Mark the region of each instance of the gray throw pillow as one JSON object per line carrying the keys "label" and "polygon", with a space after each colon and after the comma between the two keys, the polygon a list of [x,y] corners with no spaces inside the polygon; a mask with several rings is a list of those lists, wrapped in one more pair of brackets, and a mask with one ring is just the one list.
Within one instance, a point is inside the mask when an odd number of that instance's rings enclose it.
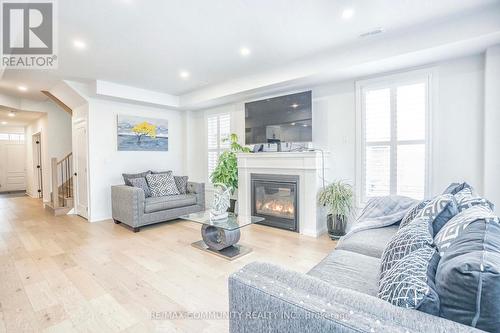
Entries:
{"label": "gray throw pillow", "polygon": [[174,176],[174,180],[176,184],[178,190],[180,194],[187,194],[187,188],[188,180],[188,176]]}
{"label": "gray throw pillow", "polygon": [[415,205],[406,213],[401,222],[399,227],[400,229],[404,227],[414,220],[419,214],[422,210],[430,201],[431,200],[425,200],[420,202]]}
{"label": "gray throw pillow", "polygon": [[436,235],[447,222],[458,213],[458,209],[455,197],[451,194],[443,194],[445,195],[440,195],[431,200],[421,211],[416,217],[428,217],[433,227],[433,236]]}
{"label": "gray throw pillow", "polygon": [[151,192],[147,183],[146,178],[132,178],[128,181],[132,184],[131,186],[139,188],[143,190],[145,194],[145,197],[151,197]]}
{"label": "gray throw pillow", "polygon": [[443,255],[453,243],[457,239],[463,234],[468,226],[475,221],[480,219],[491,220],[499,220],[488,207],[478,205],[471,208],[464,210],[453,217],[438,233],[435,237],[434,240],[440,254]]}
{"label": "gray throw pillow", "polygon": [[411,253],[425,246],[432,246],[433,244],[432,228],[427,217],[421,217],[415,219],[405,227],[398,230],[393,236],[385,248],[381,258],[380,280],[382,279],[388,271],[402,259]]}
{"label": "gray throw pillow", "polygon": [[385,275],[380,281],[378,297],[394,305],[405,308],[414,309],[434,315],[439,315],[439,298],[435,288],[435,275],[440,256],[432,246],[425,246],[406,256],[395,264]]}
{"label": "gray throw pillow", "polygon": [[497,219],[482,219],[473,221],[464,231],[450,246],[442,256],[436,274],[436,289],[439,295],[441,303],[440,312],[441,317],[489,332],[500,332],[500,224]]}
{"label": "gray throw pillow", "polygon": [[145,172],[133,174],[122,174],[123,180],[124,178],[124,183],[129,186],[133,186],[130,181],[130,179],[139,178],[145,178],[146,176],[147,175],[151,173],[151,171],[147,171]]}
{"label": "gray throw pillow", "polygon": [[159,174],[150,174],[146,176],[147,182],[151,191],[151,196],[154,197],[168,196],[172,195],[176,195],[180,194],[175,183],[174,177],[171,172]]}

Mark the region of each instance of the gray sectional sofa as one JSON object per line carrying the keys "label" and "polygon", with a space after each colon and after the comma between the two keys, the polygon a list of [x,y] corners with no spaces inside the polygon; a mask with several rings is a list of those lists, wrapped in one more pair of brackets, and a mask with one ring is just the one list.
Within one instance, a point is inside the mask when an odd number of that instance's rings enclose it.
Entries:
{"label": "gray sectional sofa", "polygon": [[343,242],[321,262],[304,275],[275,265],[256,262],[248,265],[229,277],[230,332],[298,332],[429,332],[483,332],[477,329],[419,311],[395,306],[377,297],[379,275],[382,254],[386,245],[398,229],[397,225],[358,232]]}
{"label": "gray sectional sofa", "polygon": [[144,191],[140,188],[124,185],[112,186],[111,190],[112,196],[112,217],[116,223],[123,223],[133,228],[134,232],[138,232],[141,227],[178,218],[182,215],[193,213],[205,210],[205,185],[201,183],[188,182],[187,187],[187,193],[183,194],[157,197],[150,197],[146,198]]}

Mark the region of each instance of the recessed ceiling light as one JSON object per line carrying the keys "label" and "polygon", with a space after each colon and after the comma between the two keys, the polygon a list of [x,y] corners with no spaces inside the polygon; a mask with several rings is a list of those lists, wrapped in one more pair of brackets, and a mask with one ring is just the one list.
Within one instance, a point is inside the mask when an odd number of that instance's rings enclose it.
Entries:
{"label": "recessed ceiling light", "polygon": [[304,127],[308,127],[308,125],[306,124],[301,125]]}
{"label": "recessed ceiling light", "polygon": [[186,79],[190,77],[190,73],[188,71],[182,70],[184,71],[180,71],[179,76],[184,79]]}
{"label": "recessed ceiling light", "polygon": [[86,49],[87,46],[85,42],[81,40],[77,40],[79,39],[73,41],[73,46],[76,48],[81,50]]}
{"label": "recessed ceiling light", "polygon": [[295,103],[290,106],[293,108],[297,108],[299,105],[296,103]]}
{"label": "recessed ceiling light", "polygon": [[294,126],[297,124],[294,122],[292,122],[291,125]]}
{"label": "recessed ceiling light", "polygon": [[25,86],[21,86],[23,85],[17,87],[19,91],[25,92],[29,89]]}
{"label": "recessed ceiling light", "polygon": [[354,14],[354,10],[351,8],[346,8],[348,9],[344,9],[342,13],[342,18],[344,19],[348,19],[352,18]]}
{"label": "recessed ceiling light", "polygon": [[8,114],[9,117],[15,117],[16,116],[14,112],[12,111],[11,110]]}
{"label": "recessed ceiling light", "polygon": [[246,47],[242,47],[241,49],[240,47],[240,53],[241,55],[246,57],[246,56],[250,55],[251,51],[250,49]]}
{"label": "recessed ceiling light", "polygon": [[6,125],[9,123],[5,121],[2,121],[1,123],[2,125]]}

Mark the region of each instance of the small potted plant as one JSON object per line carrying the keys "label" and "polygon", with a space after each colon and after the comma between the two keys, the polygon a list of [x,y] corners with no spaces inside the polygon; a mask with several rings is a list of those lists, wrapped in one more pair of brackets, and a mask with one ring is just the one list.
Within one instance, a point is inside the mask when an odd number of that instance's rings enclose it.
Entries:
{"label": "small potted plant", "polygon": [[223,141],[230,141],[230,149],[224,152],[219,156],[217,166],[210,176],[210,179],[213,184],[223,184],[230,190],[233,197],[231,200],[231,204],[228,210],[230,212],[234,212],[235,208],[236,200],[234,196],[238,187],[237,153],[244,152],[250,152],[250,149],[239,144],[237,135],[233,133],[228,138]]}
{"label": "small potted plant", "polygon": [[345,235],[347,222],[353,211],[353,198],[354,196],[352,186],[344,181],[336,181],[323,188],[319,193],[318,198],[319,204],[326,207],[328,211],[327,222],[328,233],[331,239],[335,240]]}

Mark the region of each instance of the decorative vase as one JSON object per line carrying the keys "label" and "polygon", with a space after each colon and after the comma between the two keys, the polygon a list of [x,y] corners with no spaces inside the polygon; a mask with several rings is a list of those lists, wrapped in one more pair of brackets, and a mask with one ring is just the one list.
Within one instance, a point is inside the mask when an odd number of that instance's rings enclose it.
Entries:
{"label": "decorative vase", "polygon": [[228,209],[230,206],[230,190],[225,185],[221,184],[214,184],[215,189],[214,190],[214,199],[212,207],[210,210],[210,220],[220,220],[228,218]]}
{"label": "decorative vase", "polygon": [[235,209],[237,200],[235,199],[230,199],[230,205],[227,211],[231,213],[235,213]]}
{"label": "decorative vase", "polygon": [[329,237],[333,240],[338,240],[338,239],[346,234],[346,218],[343,216],[329,214],[327,217],[327,225]]}

